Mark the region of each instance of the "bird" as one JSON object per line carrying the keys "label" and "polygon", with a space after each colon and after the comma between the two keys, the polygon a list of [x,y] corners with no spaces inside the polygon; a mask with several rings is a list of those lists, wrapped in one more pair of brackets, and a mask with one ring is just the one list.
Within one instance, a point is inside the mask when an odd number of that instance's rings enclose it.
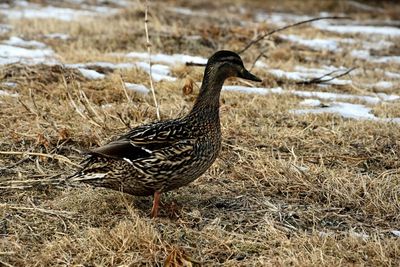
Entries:
{"label": "bird", "polygon": [[155,122],[134,128],[107,144],[87,151],[87,157],[82,163],[81,169],[68,179],[72,182],[82,182],[95,187],[101,187],[119,191],[136,196],[154,196],[152,209],[150,214],[151,218],[158,217],[159,203],[161,194],[189,184],[206,172],[216,159],[221,148],[220,105],[220,94],[225,80],[230,77],[237,77],[252,81],[259,82],[263,81],[246,69],[240,56],[233,51],[222,50],[215,53],[208,59],[199,93],[190,112],[183,117]]}

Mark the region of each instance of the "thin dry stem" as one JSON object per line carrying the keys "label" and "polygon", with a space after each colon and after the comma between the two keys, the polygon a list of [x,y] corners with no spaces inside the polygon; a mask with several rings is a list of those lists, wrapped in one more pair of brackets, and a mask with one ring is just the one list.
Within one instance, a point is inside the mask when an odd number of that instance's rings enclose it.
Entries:
{"label": "thin dry stem", "polygon": [[145,26],[146,42],[147,50],[148,54],[149,74],[149,78],[150,86],[153,98],[154,103],[156,108],[156,112],[157,118],[159,121],[161,119],[160,114],[160,110],[156,96],[154,87],[153,83],[152,72],[151,51],[151,45],[149,37],[148,26],[148,11],[149,7],[148,0],[146,0],[145,7],[145,18],[144,22]]}
{"label": "thin dry stem", "polygon": [[307,20],[302,21],[288,25],[284,26],[285,27],[278,28],[263,34],[258,37],[254,40],[250,41],[244,48],[239,51],[238,50],[238,54],[242,54],[252,46],[260,41],[265,38],[275,33],[283,31],[287,29],[295,27],[304,24],[309,23],[320,20],[335,19],[351,19],[351,17],[333,16],[329,16],[325,17],[320,17],[314,18]]}
{"label": "thin dry stem", "polygon": [[66,157],[61,155],[53,154],[48,154],[35,152],[31,152],[25,151],[26,152],[12,151],[0,151],[0,154],[5,155],[25,155],[32,156],[45,157],[57,160],[68,164],[76,167],[80,167],[81,166],[71,161]]}

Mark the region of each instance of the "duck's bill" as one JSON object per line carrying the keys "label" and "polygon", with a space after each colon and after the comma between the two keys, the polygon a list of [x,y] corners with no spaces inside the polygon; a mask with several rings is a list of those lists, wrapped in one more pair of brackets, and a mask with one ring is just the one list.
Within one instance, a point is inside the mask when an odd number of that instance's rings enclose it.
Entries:
{"label": "duck's bill", "polygon": [[243,69],[243,70],[239,77],[245,79],[253,81],[261,82],[262,80],[245,69]]}

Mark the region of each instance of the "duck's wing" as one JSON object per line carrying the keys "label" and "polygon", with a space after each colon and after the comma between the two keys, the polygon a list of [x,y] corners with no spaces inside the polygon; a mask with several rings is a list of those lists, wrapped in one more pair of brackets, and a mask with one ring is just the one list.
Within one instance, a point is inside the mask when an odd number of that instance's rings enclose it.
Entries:
{"label": "duck's wing", "polygon": [[193,147],[193,139],[188,138],[189,136],[184,124],[174,121],[174,123],[157,123],[143,126],[133,129],[129,132],[116,140],[105,145],[94,149],[89,152],[90,155],[118,159],[125,159],[134,160],[148,158],[154,156],[156,152],[162,152],[174,151],[178,154],[180,150],[185,151]]}

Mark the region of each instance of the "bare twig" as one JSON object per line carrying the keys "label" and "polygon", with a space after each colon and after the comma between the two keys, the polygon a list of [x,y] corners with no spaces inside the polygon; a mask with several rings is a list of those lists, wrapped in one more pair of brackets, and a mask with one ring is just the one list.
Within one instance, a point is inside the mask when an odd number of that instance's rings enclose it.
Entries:
{"label": "bare twig", "polygon": [[51,158],[57,160],[61,161],[73,166],[77,167],[81,167],[81,166],[71,161],[66,157],[61,155],[53,154],[49,154],[34,152],[28,152],[10,151],[0,151],[0,154],[5,155],[22,155],[35,156]]}
{"label": "bare twig", "polygon": [[[64,87],[68,98],[69,98],[71,105],[75,110],[82,118],[86,120],[90,123],[96,126],[101,128],[102,126],[97,122],[90,116],[87,116],[83,114],[78,106],[69,92],[67,83],[64,76],[63,79]],[[85,105],[86,110],[88,110],[88,109]]]}
{"label": "bare twig", "polygon": [[[352,71],[356,69],[356,67],[352,67],[344,72],[335,76],[330,77],[331,74],[335,73],[342,70],[335,70],[331,72],[316,78],[310,79],[312,80],[296,82],[296,84],[305,85],[313,84],[317,84],[326,83],[333,80],[344,76],[348,74]],[[326,77],[328,77],[329,75],[329,78],[323,79]]]}
{"label": "bare twig", "polygon": [[266,49],[262,51],[261,51],[254,61],[251,67],[250,66],[250,71],[252,71],[252,70],[255,66],[257,62],[261,57],[265,56]]}
{"label": "bare twig", "polygon": [[148,53],[149,63],[148,61],[149,67],[149,74],[150,86],[152,93],[153,98],[156,109],[157,119],[160,120],[160,111],[158,103],[156,98],[155,91],[153,84],[152,75],[151,55],[151,44],[149,39],[148,26],[148,9],[149,5],[148,4],[148,0],[146,0],[145,7],[145,26],[146,40],[146,44]]}
{"label": "bare twig", "polygon": [[266,37],[271,35],[277,32],[280,32],[289,28],[295,27],[300,25],[312,22],[321,20],[334,19],[351,19],[350,17],[332,16],[328,16],[326,17],[319,17],[307,20],[284,26],[285,27],[278,28],[268,32],[261,35],[254,40],[250,41],[242,50],[238,51],[238,54],[242,54],[252,46],[260,41]]}

